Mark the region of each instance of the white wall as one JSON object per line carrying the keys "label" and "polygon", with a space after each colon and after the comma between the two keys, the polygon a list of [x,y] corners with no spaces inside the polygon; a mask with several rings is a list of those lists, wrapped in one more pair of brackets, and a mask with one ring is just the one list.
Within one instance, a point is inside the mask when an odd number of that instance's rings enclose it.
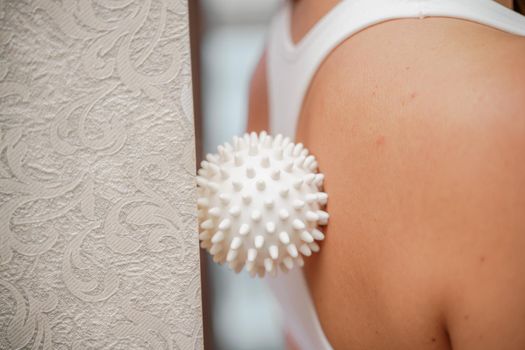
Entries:
{"label": "white wall", "polygon": [[187,3],[182,0],[61,0],[0,0],[0,349],[202,349],[202,328],[199,265],[194,176],[195,158],[187,11]]}

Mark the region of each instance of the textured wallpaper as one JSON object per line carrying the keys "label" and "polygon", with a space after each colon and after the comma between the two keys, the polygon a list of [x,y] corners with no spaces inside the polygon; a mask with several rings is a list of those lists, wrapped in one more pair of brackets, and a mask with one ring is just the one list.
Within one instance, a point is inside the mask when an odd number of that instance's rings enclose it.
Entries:
{"label": "textured wallpaper", "polygon": [[184,0],[0,0],[0,349],[202,349],[202,329],[199,265],[194,181],[195,161],[187,4]]}

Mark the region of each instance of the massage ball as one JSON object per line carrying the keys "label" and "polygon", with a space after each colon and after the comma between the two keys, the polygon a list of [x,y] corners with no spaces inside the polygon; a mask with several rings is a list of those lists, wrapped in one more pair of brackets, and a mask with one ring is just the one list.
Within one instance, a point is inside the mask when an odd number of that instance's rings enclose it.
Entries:
{"label": "massage ball", "polygon": [[199,235],[201,246],[211,254],[215,262],[221,264],[225,263],[237,273],[244,268],[253,276],[275,275],[279,269],[286,272],[296,266],[302,267],[304,263],[302,256],[309,256],[320,249],[317,241],[324,240],[324,234],[318,229],[318,225],[327,225],[329,214],[321,209],[326,205],[328,196],[322,190],[324,175],[317,172],[318,162],[301,143],[294,144],[286,137],[279,135],[272,137],[263,131],[259,134],[253,133],[233,138],[232,143],[226,143],[218,146],[216,154],[208,154],[202,163],[197,176]]}

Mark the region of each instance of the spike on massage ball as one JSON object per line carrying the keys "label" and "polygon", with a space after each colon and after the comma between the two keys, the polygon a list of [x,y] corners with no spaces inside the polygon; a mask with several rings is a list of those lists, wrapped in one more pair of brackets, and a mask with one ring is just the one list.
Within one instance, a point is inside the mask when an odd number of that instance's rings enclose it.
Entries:
{"label": "spike on massage ball", "polygon": [[218,146],[218,154],[208,154],[197,175],[199,219],[199,235],[201,246],[206,249],[217,263],[227,263],[234,271],[239,272],[244,268],[253,276],[276,275],[278,268],[285,272],[296,266],[303,266],[303,257],[319,251],[319,246],[316,242],[324,239],[324,235],[317,226],[327,224],[329,216],[323,209],[329,196],[322,190],[324,175],[317,173],[317,163],[315,159],[301,143],[296,144],[279,134],[274,138],[263,131],[259,134],[253,133],[233,138],[233,142]]}

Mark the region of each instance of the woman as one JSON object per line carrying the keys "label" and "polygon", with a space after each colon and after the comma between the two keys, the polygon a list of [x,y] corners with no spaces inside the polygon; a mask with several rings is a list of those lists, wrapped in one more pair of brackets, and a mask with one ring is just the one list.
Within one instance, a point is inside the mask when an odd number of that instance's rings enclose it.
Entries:
{"label": "woman", "polygon": [[[525,17],[518,14],[519,2],[482,0],[302,0],[287,4],[277,15],[271,27],[267,49],[254,74],[250,91],[249,130],[282,133],[304,143],[318,159],[330,197],[328,207],[331,216],[321,253],[306,260],[304,272],[311,298],[301,299],[305,306],[315,305],[316,315],[293,317],[300,307],[285,308],[285,317],[296,321],[287,324],[297,348],[380,349],[525,349],[525,90]],[[284,279],[278,282],[289,295],[277,293],[284,306],[304,288]]]}

